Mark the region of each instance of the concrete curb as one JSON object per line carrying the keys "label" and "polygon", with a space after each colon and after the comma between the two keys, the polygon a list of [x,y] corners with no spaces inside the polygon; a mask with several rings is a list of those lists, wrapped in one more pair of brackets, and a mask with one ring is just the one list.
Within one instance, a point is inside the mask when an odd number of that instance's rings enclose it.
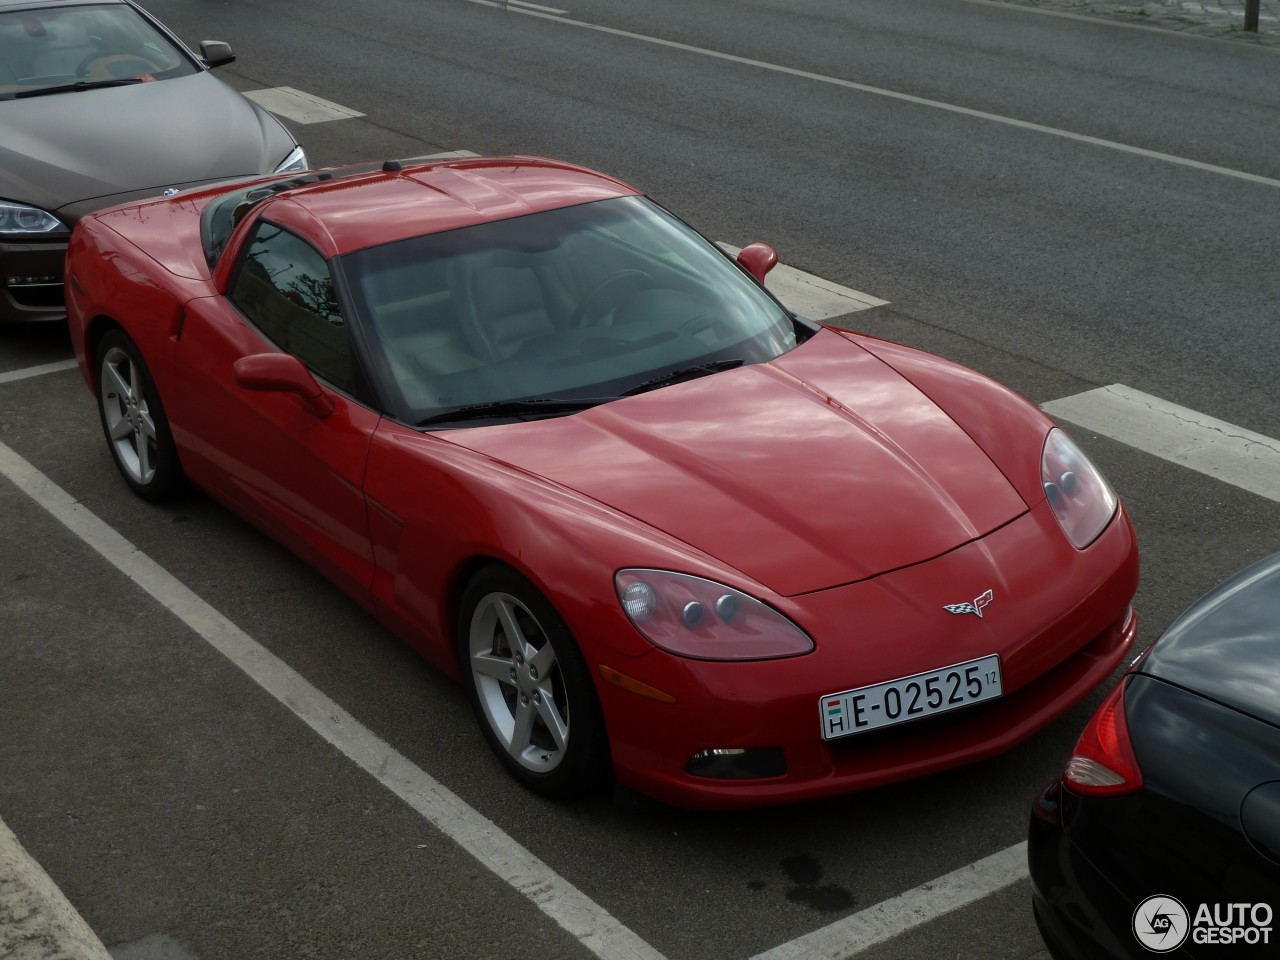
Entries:
{"label": "concrete curb", "polygon": [[0,819],[0,956],[8,960],[112,960],[106,948],[40,865],[26,852],[10,829]]}
{"label": "concrete curb", "polygon": [[1280,47],[1280,0],[1259,0],[1259,33],[1243,31],[1246,0],[967,0],[978,3],[1022,6],[1046,14],[1085,20],[1099,20],[1131,27],[1141,27],[1229,41],[1275,50]]}

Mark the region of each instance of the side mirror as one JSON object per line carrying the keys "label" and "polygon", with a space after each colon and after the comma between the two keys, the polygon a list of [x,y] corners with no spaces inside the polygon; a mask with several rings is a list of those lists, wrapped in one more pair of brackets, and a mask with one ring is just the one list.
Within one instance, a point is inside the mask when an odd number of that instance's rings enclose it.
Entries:
{"label": "side mirror", "polygon": [[296,396],[313,415],[322,418],[329,416],[335,408],[333,400],[325,393],[305,366],[293,355],[282,353],[266,353],[241,358],[234,363],[233,372],[237,384],[247,389],[254,390],[291,393]]}
{"label": "side mirror", "polygon": [[778,262],[778,256],[773,247],[766,243],[756,242],[748,245],[737,254],[736,260],[741,265],[763,285],[766,276],[769,272]]}
{"label": "side mirror", "polygon": [[200,52],[206,66],[212,68],[224,65],[235,61],[236,57],[230,45],[223,41],[207,40],[200,42]]}

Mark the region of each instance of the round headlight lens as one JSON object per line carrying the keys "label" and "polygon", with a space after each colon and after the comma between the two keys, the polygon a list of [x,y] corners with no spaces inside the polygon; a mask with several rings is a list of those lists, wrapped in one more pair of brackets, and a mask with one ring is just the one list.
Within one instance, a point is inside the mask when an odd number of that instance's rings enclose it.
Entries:
{"label": "round headlight lens", "polygon": [[657,596],[653,588],[646,582],[642,580],[636,580],[629,583],[622,592],[620,598],[624,611],[633,622],[643,622],[652,616],[657,606]]}

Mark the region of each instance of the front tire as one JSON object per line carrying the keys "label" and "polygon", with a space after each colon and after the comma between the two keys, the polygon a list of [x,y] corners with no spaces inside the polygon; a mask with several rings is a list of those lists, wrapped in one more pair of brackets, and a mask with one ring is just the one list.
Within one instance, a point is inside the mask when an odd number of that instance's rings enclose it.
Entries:
{"label": "front tire", "polygon": [[487,741],[507,770],[522,784],[543,795],[560,800],[575,797],[604,786],[612,775],[603,718],[587,667],[569,631],[548,600],[527,579],[507,567],[492,565],[481,570],[471,581],[462,595],[458,635],[459,654],[467,693]]}
{"label": "front tire", "polygon": [[148,501],[159,501],[171,497],[181,485],[181,467],[165,413],[149,371],[137,346],[125,332],[117,328],[106,333],[100,341],[96,356],[98,406],[105,438],[117,468],[135,494]]}

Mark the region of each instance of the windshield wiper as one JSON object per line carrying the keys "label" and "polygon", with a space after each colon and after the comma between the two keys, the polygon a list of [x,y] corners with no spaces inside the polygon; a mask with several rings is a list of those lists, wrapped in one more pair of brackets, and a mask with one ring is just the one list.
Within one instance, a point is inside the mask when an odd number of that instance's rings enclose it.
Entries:
{"label": "windshield wiper", "polygon": [[742,366],[745,361],[741,358],[731,358],[679,368],[644,381],[622,392],[621,396],[629,396],[642,393],[677,382]]}
{"label": "windshield wiper", "polygon": [[540,398],[491,402],[469,405],[432,415],[418,422],[419,427],[437,423],[515,416],[526,414],[551,414],[575,412],[608,402],[617,398]]}
{"label": "windshield wiper", "polygon": [[74,83],[17,92],[13,95],[15,99],[32,97],[69,92],[75,92],[147,82],[139,77],[89,81],[78,81]]}
{"label": "windshield wiper", "polygon": [[[546,415],[575,412],[612,401],[619,397],[567,398],[550,397],[489,402],[469,405],[431,415],[415,424],[420,427],[433,424],[505,417],[518,417],[525,414]],[[668,384],[741,366],[745,361],[741,358],[731,358],[680,368],[642,382],[619,395],[629,396],[645,392]]]}

